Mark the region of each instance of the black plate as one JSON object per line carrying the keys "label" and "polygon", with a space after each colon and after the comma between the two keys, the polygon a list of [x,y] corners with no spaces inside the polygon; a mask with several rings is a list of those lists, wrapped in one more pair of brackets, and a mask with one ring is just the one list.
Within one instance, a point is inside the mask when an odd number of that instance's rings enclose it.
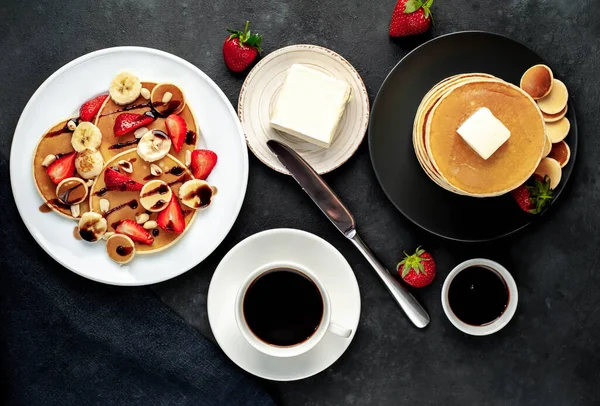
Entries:
{"label": "black plate", "polygon": [[[383,83],[373,105],[369,128],[369,146],[372,163],[378,180],[389,199],[405,216],[417,225],[430,232],[449,239],[470,242],[493,240],[513,233],[529,225],[536,218],[521,211],[509,195],[492,198],[474,198],[457,195],[443,189],[430,180],[418,163],[412,144],[413,123],[417,108],[425,94],[439,81],[455,74],[477,72],[492,74],[518,86],[522,74],[531,66],[545,62],[541,57],[521,43],[500,35],[483,32],[460,32],[436,38],[418,47],[402,59],[393,69]],[[570,101],[567,116],[571,123],[571,130],[566,140],[571,150],[571,159],[563,170],[561,182],[555,191],[556,198],[560,195],[572,171],[577,151],[577,125],[573,105]]]}

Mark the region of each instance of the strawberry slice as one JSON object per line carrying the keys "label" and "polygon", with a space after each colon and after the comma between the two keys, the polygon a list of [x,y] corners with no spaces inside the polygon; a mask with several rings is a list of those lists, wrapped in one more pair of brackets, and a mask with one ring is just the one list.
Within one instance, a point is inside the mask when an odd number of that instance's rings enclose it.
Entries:
{"label": "strawberry slice", "polygon": [[148,245],[152,244],[154,239],[148,230],[144,229],[142,225],[138,224],[134,221],[129,219],[124,219],[126,220],[121,221],[115,230],[115,232],[129,236],[133,240],[140,243]]}
{"label": "strawberry slice", "polygon": [[176,114],[170,114],[166,119],[166,125],[168,133],[172,141],[173,146],[176,152],[180,151],[186,138],[187,128],[185,120],[180,116]]}
{"label": "strawberry slice", "polygon": [[54,184],[58,184],[65,179],[73,176],[75,172],[75,164],[76,152],[73,152],[61,157],[51,164],[47,169],[47,173],[51,179]]}
{"label": "strawberry slice", "polygon": [[109,96],[107,95],[102,95],[97,97],[86,102],[80,107],[79,116],[80,121],[86,121],[91,122],[96,116],[103,104]]}
{"label": "strawberry slice", "polygon": [[110,191],[140,191],[144,185],[119,172],[111,168],[106,168],[104,175],[104,179],[106,187]]}
{"label": "strawberry slice", "polygon": [[193,175],[197,179],[205,180],[210,174],[215,166],[217,162],[217,155],[213,151],[207,150],[193,150],[191,158],[191,167]]}
{"label": "strawberry slice", "polygon": [[128,133],[138,128],[146,125],[154,121],[155,117],[151,115],[147,114],[126,113],[122,113],[117,116],[113,128],[114,136],[117,137]]}
{"label": "strawberry slice", "polygon": [[173,193],[171,200],[166,208],[158,214],[157,223],[162,229],[166,231],[171,231],[177,233],[182,233],[185,228],[185,221],[181,207],[177,199]]}

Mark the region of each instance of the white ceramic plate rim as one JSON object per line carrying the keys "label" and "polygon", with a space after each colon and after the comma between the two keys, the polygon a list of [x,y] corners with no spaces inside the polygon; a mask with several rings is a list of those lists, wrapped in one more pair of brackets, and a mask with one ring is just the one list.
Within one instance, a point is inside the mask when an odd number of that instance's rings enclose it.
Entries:
{"label": "white ceramic plate rim", "polygon": [[[229,222],[223,226],[225,231],[221,237],[214,240],[211,247],[206,251],[206,255],[197,258],[196,266],[214,251],[225,238],[233,226],[239,214],[246,194],[249,168],[246,141],[241,124],[233,107],[223,92],[210,77],[186,60],[167,52],[151,48],[132,46],[122,46],[102,49],[80,56],[58,69],[41,84],[31,97],[22,112],[16,127],[11,145],[10,166],[11,188],[17,209],[27,229],[39,245],[56,261],[73,272],[86,278],[103,283],[121,286],[142,286],[162,282],[187,272],[190,268],[183,267],[178,270],[175,265],[172,272],[167,272],[162,276],[146,280],[122,281],[109,281],[94,277],[83,271],[69,266],[44,240],[38,232],[37,228],[23,211],[23,205],[19,203],[24,196],[19,196],[19,191],[15,186],[18,181],[16,177],[17,168],[15,147],[18,141],[18,135],[26,124],[24,120],[37,99],[54,80],[69,70],[80,64],[92,59],[115,53],[139,52],[151,54],[165,58],[189,68],[201,77],[222,100],[227,107],[240,137],[240,145],[243,159],[242,166],[243,170],[242,189],[239,194],[239,199],[235,203],[235,211]],[[57,122],[64,117],[57,117]],[[33,182],[31,176],[28,181]]]}
{"label": "white ceramic plate rim", "polygon": [[[348,349],[353,340],[359,325],[361,310],[361,304],[360,289],[352,268],[345,257],[330,243],[318,236],[306,231],[288,228],[278,228],[262,231],[252,235],[241,241],[228,252],[223,258],[217,267],[210,283],[207,298],[207,305],[209,324],[215,338],[221,349],[234,363],[247,372],[261,378],[276,381],[293,381],[305,379],[320,373],[335,363]],[[281,377],[269,375],[258,370],[253,370],[239,364],[229,351],[223,347],[223,343],[219,338],[220,334],[216,333],[214,324],[211,320],[211,297],[216,296],[214,280],[216,275],[222,270],[221,266],[229,261],[231,257],[238,255],[238,251],[244,249],[246,245],[251,244],[256,240],[276,234],[289,234],[313,240],[324,247],[325,249],[329,250],[347,265],[353,277],[353,281],[357,291],[358,307],[356,321],[353,326],[344,326],[352,329],[352,333],[347,339],[346,345],[334,358],[330,363],[316,366],[307,365],[293,377]],[[262,353],[253,347],[248,342],[249,351],[254,351],[261,357],[273,358],[273,357]],[[310,354],[311,351],[317,351],[323,343],[319,343],[305,354]],[[236,325],[234,334],[239,335],[243,341],[245,340]],[[291,359],[283,357],[278,359],[283,365]],[[233,308],[230,317],[235,320]],[[240,278],[240,287],[244,279]],[[276,264],[282,261],[275,259]],[[338,347],[332,351],[339,351]],[[236,287],[235,291],[237,294],[238,290]],[[236,300],[233,297],[231,301]]]}
{"label": "white ceramic plate rim", "polygon": [[[245,96],[248,85],[259,73],[262,67],[278,56],[296,50],[302,50],[312,52],[318,52],[324,54],[340,63],[347,68],[350,73],[357,79],[357,84],[361,91],[360,97],[356,96],[356,98],[361,100],[365,106],[365,115],[360,118],[362,126],[361,133],[357,136],[356,145],[347,155],[327,168],[317,172],[321,175],[331,172],[338,168],[348,161],[359,148],[366,135],[370,118],[370,102],[367,89],[362,78],[354,66],[346,59],[341,55],[330,49],[319,45],[305,44],[294,44],[279,49],[267,55],[256,64],[249,73],[242,86],[238,100],[238,115],[241,122],[243,114],[243,106],[245,106]],[[245,139],[249,148],[258,159],[268,167],[278,172],[286,175],[290,175],[289,171],[281,166],[273,166],[271,163],[255,152],[252,143],[246,134]]]}

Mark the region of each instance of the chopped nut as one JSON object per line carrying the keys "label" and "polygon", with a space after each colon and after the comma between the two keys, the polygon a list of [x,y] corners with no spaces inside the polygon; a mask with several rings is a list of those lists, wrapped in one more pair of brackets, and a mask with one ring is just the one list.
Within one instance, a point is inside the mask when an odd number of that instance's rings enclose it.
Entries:
{"label": "chopped nut", "polygon": [[150,99],[151,95],[150,91],[146,88],[142,88],[140,92],[142,97],[144,97],[146,99]]}
{"label": "chopped nut", "polygon": [[143,228],[148,230],[156,228],[158,226],[157,222],[153,220],[148,220],[150,221],[146,221],[143,225]]}
{"label": "chopped nut", "polygon": [[80,213],[80,206],[81,205],[78,204],[70,206],[70,210],[73,217],[79,217]]}
{"label": "chopped nut", "polygon": [[133,167],[132,163],[126,160],[121,160],[117,162],[119,163],[118,164],[123,170],[124,171],[128,173],[132,173],[133,171]]}
{"label": "chopped nut", "polygon": [[88,188],[93,186],[94,182],[94,179],[89,179],[86,183],[86,185]]}
{"label": "chopped nut", "polygon": [[154,176],[160,176],[163,172],[161,168],[157,165],[155,164],[151,164],[150,169],[150,173]]}
{"label": "chopped nut", "polygon": [[149,219],[150,218],[148,214],[146,213],[143,213],[136,215],[135,219],[137,224],[142,224],[146,223]]}
{"label": "chopped nut", "polygon": [[111,237],[111,236],[115,234],[115,232],[105,232],[102,237],[103,240],[109,240],[107,239]]}
{"label": "chopped nut", "polygon": [[140,139],[142,136],[148,132],[148,129],[145,127],[140,127],[134,131],[134,135],[136,139]]}
{"label": "chopped nut", "polygon": [[185,164],[188,168],[190,166],[191,162],[191,154],[190,150],[186,150],[185,159]]}
{"label": "chopped nut", "polygon": [[99,203],[100,211],[103,213],[107,212],[109,209],[110,208],[110,204],[109,200],[105,199],[100,199]]}
{"label": "chopped nut", "polygon": [[162,99],[162,103],[166,104],[167,103],[172,99],[173,94],[170,92],[165,92]]}
{"label": "chopped nut", "polygon": [[42,162],[42,166],[47,167],[53,163],[55,160],[56,162],[56,155],[52,154],[50,154],[46,156]]}
{"label": "chopped nut", "polygon": [[69,120],[67,123],[67,127],[70,131],[74,131],[75,130],[77,126],[75,122],[73,120]]}

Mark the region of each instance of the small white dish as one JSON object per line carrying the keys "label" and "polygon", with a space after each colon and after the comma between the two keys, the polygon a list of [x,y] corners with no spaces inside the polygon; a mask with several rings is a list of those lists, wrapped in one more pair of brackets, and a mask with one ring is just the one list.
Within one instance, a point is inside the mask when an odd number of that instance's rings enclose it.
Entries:
{"label": "small white dish", "polygon": [[[467,334],[477,336],[483,336],[492,334],[500,330],[506,326],[515,314],[518,302],[518,290],[514,279],[507,269],[498,263],[487,259],[477,258],[463,262],[454,268],[447,276],[442,287],[441,298],[443,309],[450,322],[458,329]],[[479,326],[467,324],[461,320],[455,315],[450,306],[448,294],[451,283],[457,274],[470,267],[480,267],[495,271],[504,282],[508,291],[508,302],[502,315],[490,323]]]}
{"label": "small white dish", "polygon": [[[77,274],[99,282],[116,285],[144,285],[156,283],[175,277],[194,267],[212,253],[229,232],[238,215],[244,199],[248,177],[248,155],[242,128],[231,104],[216,84],[205,74],[187,61],[166,52],[143,47],[116,47],[93,52],[75,59],[54,73],[39,87],[23,110],[15,131],[10,154],[10,173],[12,189],[17,208],[25,225],[39,245],[59,263]],[[37,191],[32,174],[32,158],[37,143],[48,128],[63,119],[74,116],[83,102],[101,93],[106,93],[113,76],[124,69],[135,72],[143,80],[177,83],[185,91],[187,102],[193,111],[200,130],[199,147],[211,149],[217,153],[219,162],[210,176],[210,182],[219,188],[219,194],[211,207],[198,214],[194,223],[177,244],[160,253],[136,257],[130,264],[122,266],[112,261],[106,253],[104,242],[92,243],[76,240],[72,235],[76,222],[54,213],[43,213],[38,209],[44,202]]]}
{"label": "small white dish", "polygon": [[[249,73],[242,87],[238,102],[238,114],[244,130],[249,148],[266,165],[279,172],[289,174],[287,170],[271,152],[266,145],[267,140],[274,139],[284,142],[298,152],[320,175],[329,172],[344,164],[355,152],[364,138],[369,120],[369,100],[366,88],[359,74],[350,63],[334,51],[316,45],[293,45],[280,49],[265,56]],[[347,81],[352,86],[352,95],[339,125],[333,141],[329,148],[320,147],[274,129],[270,125],[270,119],[288,70],[294,64],[302,64],[336,78]]]}
{"label": "small white dish", "polygon": [[[261,232],[247,238],[234,247],[223,259],[217,268],[210,283],[207,302],[209,322],[217,342],[228,357],[241,368],[259,377],[277,381],[287,381],[303,379],[316,374],[331,366],[346,350],[354,337],[360,316],[360,294],[357,282],[351,267],[342,255],[328,242],[310,233],[292,229],[274,229]],[[239,292],[260,272],[274,264],[290,264],[315,276],[329,297],[330,305],[330,317],[336,324],[351,331],[349,337],[345,338],[330,332],[323,332],[322,338],[316,341],[313,347],[298,355],[286,356],[277,356],[269,355],[255,348],[241,332],[236,319],[236,310],[239,303]]]}

